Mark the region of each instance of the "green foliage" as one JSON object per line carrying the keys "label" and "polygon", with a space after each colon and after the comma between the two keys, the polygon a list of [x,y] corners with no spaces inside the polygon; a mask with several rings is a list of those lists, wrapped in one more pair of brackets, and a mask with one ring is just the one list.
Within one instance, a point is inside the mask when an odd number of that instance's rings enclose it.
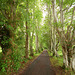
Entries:
{"label": "green foliage", "polygon": [[[11,58],[10,59],[8,55],[6,58],[6,60],[2,60],[0,64],[1,65],[0,68],[3,68],[1,70],[2,72],[6,72],[10,65],[10,70],[10,72],[12,68],[12,71],[15,71],[19,69],[21,65],[21,62],[24,61],[24,60],[20,54],[14,50],[14,53],[11,54]],[[25,58],[25,63],[27,61]],[[10,64],[9,63],[10,61]]]}
{"label": "green foliage", "polygon": [[8,44],[9,41],[8,41],[6,36],[3,36],[3,40],[2,40],[1,44],[4,44],[2,45]]}
{"label": "green foliage", "polygon": [[11,56],[13,60],[10,61],[14,63],[15,64],[10,66],[13,67],[14,70],[18,70],[19,69],[21,64],[20,63],[22,60],[19,54],[18,54],[14,52],[15,53],[11,55],[13,56]]}
{"label": "green foliage", "polygon": [[7,25],[6,28],[9,30],[14,30],[14,29],[11,25]]}
{"label": "green foliage", "polygon": [[0,75],[7,75],[7,73],[5,72],[0,71]]}
{"label": "green foliage", "polygon": [[8,62],[7,60],[2,60],[0,64],[1,65],[0,68],[3,68],[1,70],[2,72],[6,72],[6,68],[8,67],[7,61]]}
{"label": "green foliage", "polygon": [[[34,57],[29,56],[29,58],[27,59],[23,56],[25,56],[25,51],[26,35],[26,31],[28,34],[28,39],[31,39],[31,33],[33,33],[33,37],[32,46],[34,53],[35,53],[34,56],[38,56],[40,53],[42,48],[43,49],[47,48],[49,49],[51,45],[51,40],[52,38],[50,37],[54,34],[51,35],[51,26],[52,24],[53,29],[54,27],[58,28],[57,27],[61,29],[61,28],[65,27],[64,30],[66,34],[67,30],[67,26],[70,25],[71,18],[70,18],[72,15],[73,9],[72,7],[69,11],[68,8],[65,13],[64,11],[64,18],[66,18],[63,25],[59,22],[60,23],[53,23],[53,17],[52,20],[50,18],[50,16],[52,16],[52,2],[50,0],[0,0],[0,33],[1,31],[0,36],[0,45],[2,46],[3,50],[1,49],[0,48],[0,52],[4,50],[10,52],[9,55],[5,55],[4,57],[5,59],[0,61],[1,61],[0,66],[0,68],[2,72],[6,72],[9,67],[14,71],[18,70],[22,64],[20,63],[24,61],[25,63],[29,60],[33,58]],[[58,65],[57,63],[56,66],[62,66],[63,59],[62,56],[62,48],[59,44],[58,51],[59,49],[58,54],[62,57],[55,58],[57,57],[53,57],[53,60],[51,61],[58,61]],[[45,5],[48,9],[51,5],[51,14],[49,12],[49,15],[45,16],[45,20],[43,21],[43,25],[41,25],[41,22],[43,18],[42,6],[45,7],[42,5]],[[71,5],[72,3],[74,6],[74,0],[64,0],[62,9],[63,11],[66,7]],[[38,35],[39,52],[39,53],[36,54],[35,51],[36,53],[36,46],[35,42],[36,38],[36,35]],[[57,8],[55,9],[57,9],[57,13],[58,19],[60,18],[59,13],[60,15],[60,10],[59,12]],[[56,4],[58,8],[59,6],[59,0],[56,0]],[[75,25],[74,27],[75,21],[73,21],[73,24],[71,25],[75,30]],[[27,22],[28,30],[26,30],[26,20]],[[0,53],[0,59],[3,57],[2,53]],[[29,45],[29,49],[30,47],[30,40],[28,41]],[[52,57],[52,53],[48,52],[50,56],[51,55]],[[5,26],[6,30],[2,30]],[[51,21],[51,25],[50,23],[50,19]],[[10,51],[8,50],[11,50],[11,53]],[[28,1],[28,3],[26,2]],[[57,38],[56,40],[58,40]],[[67,43],[69,43],[68,41]]]}
{"label": "green foliage", "polygon": [[48,50],[48,52],[49,56],[53,56],[53,53]]}
{"label": "green foliage", "polygon": [[29,59],[24,58],[23,57],[23,60],[26,64],[28,60]]}
{"label": "green foliage", "polygon": [[[57,66],[61,66],[62,68],[63,64],[63,57],[57,57],[53,56],[55,57],[50,58],[50,60],[52,64],[52,65]],[[55,62],[56,62],[56,63],[55,64]]]}
{"label": "green foliage", "polygon": [[40,53],[39,53],[35,54],[33,55],[36,56],[40,55]]}
{"label": "green foliage", "polygon": [[[2,52],[2,48],[0,46],[0,53]],[[1,56],[2,55],[0,55],[0,56]]]}
{"label": "green foliage", "polygon": [[30,57],[29,55],[29,60],[32,59],[31,55]]}
{"label": "green foliage", "polygon": [[0,25],[3,25],[4,23],[5,22],[0,22]]}
{"label": "green foliage", "polygon": [[62,50],[59,50],[58,53],[61,57],[63,54],[62,55]]}
{"label": "green foliage", "polygon": [[74,73],[72,70],[71,75],[74,75],[75,73],[75,71]]}

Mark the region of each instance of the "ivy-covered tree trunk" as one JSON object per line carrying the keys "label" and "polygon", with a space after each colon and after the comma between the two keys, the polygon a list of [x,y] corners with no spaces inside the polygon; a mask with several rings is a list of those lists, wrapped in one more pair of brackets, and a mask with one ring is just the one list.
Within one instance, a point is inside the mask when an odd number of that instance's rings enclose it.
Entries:
{"label": "ivy-covered tree trunk", "polygon": [[[16,17],[16,11],[15,13],[16,8],[15,1],[14,0],[10,1],[7,3],[11,5],[9,6],[8,7],[11,8],[9,12],[7,7],[7,9],[6,11],[2,11],[6,14],[5,15],[3,14],[4,17],[6,15],[6,20],[7,18],[6,24],[4,24],[2,32],[3,33],[1,41],[2,46],[1,44],[3,55],[2,61],[3,60],[5,61],[3,62],[2,63],[2,64],[6,62],[7,60],[7,65],[8,63],[7,68],[5,68],[7,71],[7,72],[12,71],[13,68],[11,69],[12,66],[10,65],[13,65],[14,61],[13,63],[13,57],[12,57],[15,49],[14,36],[15,29],[16,27],[16,23],[14,22]],[[3,68],[5,67],[1,67]],[[9,15],[10,15],[10,16],[9,17]],[[12,61],[12,62],[11,63],[11,61]]]}

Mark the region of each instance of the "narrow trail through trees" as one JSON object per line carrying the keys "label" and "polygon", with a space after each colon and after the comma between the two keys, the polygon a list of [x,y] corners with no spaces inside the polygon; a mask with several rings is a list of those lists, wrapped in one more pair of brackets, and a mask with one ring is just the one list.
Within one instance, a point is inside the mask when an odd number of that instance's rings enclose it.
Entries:
{"label": "narrow trail through trees", "polygon": [[19,75],[56,75],[54,71],[53,71],[51,66],[48,65],[51,65],[49,58],[49,57],[48,53],[45,49],[40,56],[36,59],[35,60],[30,66],[29,64],[29,67],[24,71],[25,72]]}

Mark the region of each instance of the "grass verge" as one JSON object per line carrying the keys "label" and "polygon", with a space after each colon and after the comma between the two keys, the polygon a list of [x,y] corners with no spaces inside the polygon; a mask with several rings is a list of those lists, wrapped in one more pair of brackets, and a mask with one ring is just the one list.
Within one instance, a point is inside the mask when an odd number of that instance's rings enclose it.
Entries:
{"label": "grass verge", "polygon": [[58,57],[53,56],[55,57],[51,56],[54,54],[50,53],[50,51],[48,51],[48,53],[50,57],[50,61],[53,68],[56,73],[56,75],[75,75],[75,72],[68,68],[63,69],[62,67],[63,65],[63,56],[60,50],[59,53],[58,51],[59,57]]}

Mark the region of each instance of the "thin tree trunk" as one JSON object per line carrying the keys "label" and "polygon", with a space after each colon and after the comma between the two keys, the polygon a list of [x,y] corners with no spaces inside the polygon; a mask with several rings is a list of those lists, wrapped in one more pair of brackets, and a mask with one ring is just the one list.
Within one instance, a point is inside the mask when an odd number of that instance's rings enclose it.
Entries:
{"label": "thin tree trunk", "polygon": [[28,0],[26,0],[26,14],[27,12],[26,21],[26,36],[25,49],[25,58],[28,58]]}
{"label": "thin tree trunk", "polygon": [[33,36],[34,32],[33,30],[30,40],[30,55],[33,56],[34,55],[32,46],[33,44]]}
{"label": "thin tree trunk", "polygon": [[49,30],[50,36],[51,37],[49,43],[50,43],[49,48],[50,52],[52,49],[53,45],[52,38],[53,40],[52,35],[53,37],[52,30],[52,20],[50,19],[52,19],[51,6],[52,5],[47,5],[48,11],[48,16],[49,26],[50,32]]}
{"label": "thin tree trunk", "polygon": [[55,28],[56,24],[54,23],[57,23],[56,12],[55,8],[56,4],[56,0],[52,0],[52,4],[53,14],[53,22],[55,25],[54,24],[53,35],[53,46],[54,48],[53,51],[54,49],[53,56],[58,56],[56,49],[56,29]]}
{"label": "thin tree trunk", "polygon": [[36,53],[38,53],[38,32],[36,35]]}
{"label": "thin tree trunk", "polygon": [[27,33],[28,29],[27,22],[26,20],[26,38],[25,49],[25,58],[28,58],[28,31]]}
{"label": "thin tree trunk", "polygon": [[50,20],[51,32],[51,50],[52,52],[53,44],[53,40],[52,42],[53,37],[52,39],[53,33],[52,29],[53,31],[52,23],[52,19],[51,21],[52,17],[51,8],[51,4],[50,6]]}

